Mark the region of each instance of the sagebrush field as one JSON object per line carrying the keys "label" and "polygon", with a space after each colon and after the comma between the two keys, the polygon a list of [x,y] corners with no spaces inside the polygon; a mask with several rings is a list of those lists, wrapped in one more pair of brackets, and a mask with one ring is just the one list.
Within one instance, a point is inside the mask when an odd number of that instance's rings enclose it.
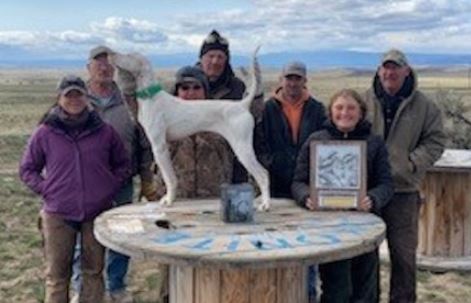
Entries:
{"label": "sagebrush field", "polygon": [[[24,303],[43,302],[43,257],[41,247],[41,237],[37,229],[37,216],[40,205],[40,199],[21,184],[17,175],[18,163],[27,140],[43,113],[55,102],[55,85],[60,77],[73,71],[85,77],[85,71],[37,70],[0,70],[0,250],[0,303]],[[437,274],[420,271],[418,275],[418,286],[419,302],[437,302],[460,303],[471,302],[471,273],[452,273]],[[471,111],[471,84],[468,71],[423,70],[419,74],[420,85],[432,98],[442,91],[457,97],[464,102],[466,110]],[[356,71],[334,70],[310,73],[308,85],[312,94],[324,102],[338,89],[348,87],[364,91],[371,83],[373,71],[364,72]],[[138,302],[158,302],[157,287],[160,283],[158,266],[149,262],[134,260],[132,264],[129,286]],[[277,82],[278,72],[265,70],[263,76],[265,92],[267,97]],[[388,264],[382,264],[382,302],[387,302],[388,276]],[[169,70],[159,73],[159,77],[168,89],[174,71]]]}

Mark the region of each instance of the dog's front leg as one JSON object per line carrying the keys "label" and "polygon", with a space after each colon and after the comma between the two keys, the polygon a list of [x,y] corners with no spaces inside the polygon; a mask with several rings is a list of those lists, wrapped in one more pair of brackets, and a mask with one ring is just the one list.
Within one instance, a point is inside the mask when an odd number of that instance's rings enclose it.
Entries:
{"label": "dog's front leg", "polygon": [[177,178],[175,172],[173,168],[168,146],[166,143],[165,138],[163,138],[164,143],[158,144],[153,144],[153,151],[154,157],[161,173],[166,187],[166,194],[161,198],[159,202],[161,205],[165,205],[170,206],[176,198]]}

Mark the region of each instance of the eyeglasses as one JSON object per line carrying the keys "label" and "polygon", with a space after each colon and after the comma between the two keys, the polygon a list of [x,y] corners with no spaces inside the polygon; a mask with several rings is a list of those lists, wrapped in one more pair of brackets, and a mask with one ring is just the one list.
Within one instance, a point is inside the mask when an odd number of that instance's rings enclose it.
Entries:
{"label": "eyeglasses", "polygon": [[202,86],[197,84],[193,85],[184,84],[179,87],[181,90],[186,91],[191,89],[192,90],[198,90],[202,89]]}

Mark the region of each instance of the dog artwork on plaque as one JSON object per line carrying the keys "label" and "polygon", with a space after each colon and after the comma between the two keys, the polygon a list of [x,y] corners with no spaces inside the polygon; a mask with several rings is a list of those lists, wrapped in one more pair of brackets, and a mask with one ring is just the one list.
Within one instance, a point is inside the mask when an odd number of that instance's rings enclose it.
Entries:
{"label": "dog artwork on plaque", "polygon": [[354,209],[358,207],[359,202],[366,194],[366,143],[363,141],[346,141],[334,140],[332,141],[312,141],[310,147],[310,194],[312,201],[316,204],[318,208],[331,209]]}

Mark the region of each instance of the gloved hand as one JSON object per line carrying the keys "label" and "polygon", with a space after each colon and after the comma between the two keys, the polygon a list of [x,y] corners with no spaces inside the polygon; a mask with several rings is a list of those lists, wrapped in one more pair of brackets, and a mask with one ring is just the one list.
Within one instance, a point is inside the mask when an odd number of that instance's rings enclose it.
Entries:
{"label": "gloved hand", "polygon": [[143,196],[144,197],[145,197],[147,201],[156,201],[158,197],[157,196],[157,186],[155,182],[151,181],[142,181],[141,184],[141,189],[138,200],[141,201]]}

